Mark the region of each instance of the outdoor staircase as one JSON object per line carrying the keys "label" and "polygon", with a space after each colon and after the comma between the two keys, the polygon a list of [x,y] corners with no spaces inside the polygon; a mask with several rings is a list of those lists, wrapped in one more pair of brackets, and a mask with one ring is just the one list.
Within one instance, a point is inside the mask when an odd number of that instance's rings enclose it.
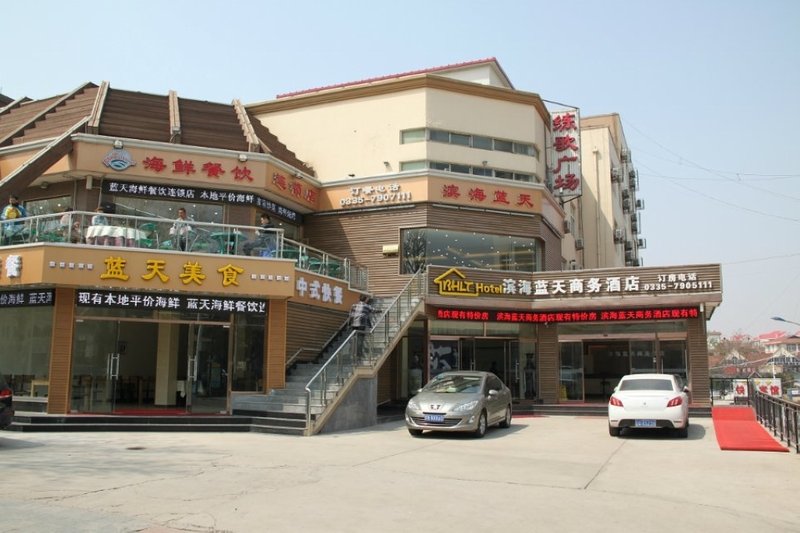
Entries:
{"label": "outdoor staircase", "polygon": [[309,362],[294,364],[288,368],[285,388],[272,390],[267,394],[238,394],[233,397],[232,415],[253,417],[253,431],[302,435],[310,435],[318,432],[326,419],[332,415],[355,382],[362,377],[373,377],[420,310],[423,300],[424,272],[418,272],[396,298],[374,300],[373,326],[365,336],[364,348],[360,358],[355,358],[356,338],[345,322],[325,345],[313,363]]}

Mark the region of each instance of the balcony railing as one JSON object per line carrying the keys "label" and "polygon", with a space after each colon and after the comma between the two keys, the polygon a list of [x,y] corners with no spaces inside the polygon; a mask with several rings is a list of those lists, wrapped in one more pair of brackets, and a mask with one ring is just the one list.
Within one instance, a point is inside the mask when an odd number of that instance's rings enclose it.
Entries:
{"label": "balcony railing", "polygon": [[[278,258],[295,260],[298,269],[346,281],[352,288],[366,290],[368,286],[367,268],[350,260],[284,237],[283,229],[264,229],[254,226],[208,223],[189,220],[182,224],[170,219],[72,211],[66,213],[39,215],[0,222],[0,246],[13,246],[34,243],[60,243],[77,246],[105,246],[149,249],[169,252],[193,254],[204,253],[254,257],[266,260]],[[104,223],[93,223],[98,215],[105,218]]]}

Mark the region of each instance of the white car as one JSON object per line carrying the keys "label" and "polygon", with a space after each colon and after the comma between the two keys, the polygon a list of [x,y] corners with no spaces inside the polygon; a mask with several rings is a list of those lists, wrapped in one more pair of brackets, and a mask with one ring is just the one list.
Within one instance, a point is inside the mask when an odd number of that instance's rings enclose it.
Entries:
{"label": "white car", "polygon": [[609,400],[608,409],[609,435],[618,437],[622,428],[666,428],[676,430],[680,438],[688,437],[689,417],[689,388],[683,385],[681,377],[669,374],[630,374],[622,377]]}

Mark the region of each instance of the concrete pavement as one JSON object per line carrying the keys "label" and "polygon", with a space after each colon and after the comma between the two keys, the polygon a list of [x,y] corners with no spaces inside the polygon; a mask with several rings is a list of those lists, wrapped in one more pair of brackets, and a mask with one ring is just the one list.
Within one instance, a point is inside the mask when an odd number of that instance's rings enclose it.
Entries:
{"label": "concrete pavement", "polygon": [[644,433],[621,438],[608,437],[606,418],[558,416],[514,419],[511,429],[493,429],[481,440],[453,434],[411,438],[400,421],[363,430],[304,438],[278,435],[221,433],[32,433],[0,432],[0,460],[4,491],[0,531],[95,531],[200,532],[301,531],[350,532],[555,531],[720,532],[743,531],[800,532],[800,510],[797,503],[800,455],[793,453],[733,452],[718,449],[711,419],[693,419],[688,440]]}

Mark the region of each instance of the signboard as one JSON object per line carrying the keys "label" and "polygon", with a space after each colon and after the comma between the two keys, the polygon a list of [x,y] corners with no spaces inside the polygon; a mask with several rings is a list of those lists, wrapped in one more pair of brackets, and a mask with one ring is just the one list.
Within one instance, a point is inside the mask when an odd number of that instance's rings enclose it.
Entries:
{"label": "signboard", "polygon": [[550,160],[554,166],[549,170],[552,182],[554,197],[573,197],[582,195],[582,181],[580,154],[580,118],[578,109],[573,109],[569,111],[551,113],[552,119],[552,125],[553,145],[552,150],[553,156]]}
{"label": "signboard", "polygon": [[0,292],[0,309],[19,307],[42,306],[52,306],[54,303],[54,293],[53,289],[40,289],[30,290],[13,290]]}
{"label": "signboard", "polygon": [[268,300],[238,297],[228,297],[160,292],[137,292],[98,290],[77,290],[76,295],[76,305],[83,307],[138,309],[161,311],[221,313],[243,313],[261,316],[266,315]]}
{"label": "signboard", "polygon": [[578,322],[607,322],[675,320],[700,317],[699,309],[695,307],[676,306],[663,308],[620,309],[581,311],[555,311],[539,312],[473,309],[465,308],[437,308],[435,319],[446,320],[499,322],[516,323],[539,323],[544,324]]}

